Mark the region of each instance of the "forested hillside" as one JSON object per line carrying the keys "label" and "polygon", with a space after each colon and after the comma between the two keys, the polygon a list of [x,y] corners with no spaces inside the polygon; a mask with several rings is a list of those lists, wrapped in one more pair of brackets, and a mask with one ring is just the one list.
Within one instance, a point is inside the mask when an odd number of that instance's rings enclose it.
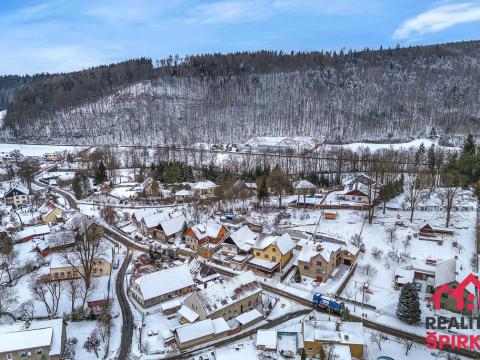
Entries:
{"label": "forested hillside", "polygon": [[213,142],[241,143],[252,136],[324,136],[329,142],[374,141],[400,141],[423,136],[436,135],[448,139],[471,132],[480,136],[480,42],[472,41],[430,46],[341,53],[318,52],[286,54],[266,51],[247,53],[199,55],[180,59],[171,57],[158,62],[158,67],[152,70],[146,59],[137,60],[134,72],[126,77],[125,66],[113,82],[104,76],[106,67],[79,73],[89,74],[87,85],[81,80],[75,80],[71,89],[67,86],[77,73],[60,75],[21,90],[9,105],[2,136],[11,139],[84,143],[130,143],[143,144]]}

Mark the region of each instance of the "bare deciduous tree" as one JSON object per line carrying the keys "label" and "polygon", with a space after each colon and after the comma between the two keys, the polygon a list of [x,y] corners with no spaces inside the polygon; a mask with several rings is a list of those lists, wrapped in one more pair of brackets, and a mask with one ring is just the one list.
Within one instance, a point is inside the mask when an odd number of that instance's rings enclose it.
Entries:
{"label": "bare deciduous tree", "polygon": [[405,199],[408,203],[410,207],[410,222],[413,222],[413,218],[415,209],[419,201],[421,201],[422,197],[424,182],[423,176],[420,172],[416,174],[413,174],[406,179],[405,184],[405,188],[407,193]]}

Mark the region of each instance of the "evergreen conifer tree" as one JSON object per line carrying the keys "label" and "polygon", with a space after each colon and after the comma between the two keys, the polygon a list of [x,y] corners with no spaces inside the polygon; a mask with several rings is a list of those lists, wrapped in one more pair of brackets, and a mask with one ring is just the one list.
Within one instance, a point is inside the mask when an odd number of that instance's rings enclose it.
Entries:
{"label": "evergreen conifer tree", "polygon": [[410,324],[415,324],[421,321],[421,312],[418,292],[415,287],[414,283],[408,283],[403,286],[400,294],[396,313],[398,318]]}

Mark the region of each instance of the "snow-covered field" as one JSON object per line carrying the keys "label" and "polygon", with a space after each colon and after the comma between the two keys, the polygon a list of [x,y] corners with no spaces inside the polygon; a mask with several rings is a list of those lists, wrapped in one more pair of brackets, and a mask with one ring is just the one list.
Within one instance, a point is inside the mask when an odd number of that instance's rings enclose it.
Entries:
{"label": "snow-covered field", "polygon": [[77,152],[83,148],[78,146],[58,145],[32,145],[20,144],[0,143],[0,152],[8,153],[14,150],[18,149],[25,156],[41,156],[47,153],[67,151],[72,152]]}
{"label": "snow-covered field", "polygon": [[[348,144],[340,145],[327,145],[330,146],[341,146],[345,148],[349,149],[353,151],[357,151],[362,148],[368,148],[372,151],[383,149],[392,149],[396,150],[414,148],[418,148],[423,142],[425,148],[429,148],[433,144],[438,148],[438,141],[426,138],[419,138],[409,142],[399,143],[373,143],[357,142]],[[439,146],[446,149],[450,149],[455,150],[459,148],[453,147],[447,147]]]}

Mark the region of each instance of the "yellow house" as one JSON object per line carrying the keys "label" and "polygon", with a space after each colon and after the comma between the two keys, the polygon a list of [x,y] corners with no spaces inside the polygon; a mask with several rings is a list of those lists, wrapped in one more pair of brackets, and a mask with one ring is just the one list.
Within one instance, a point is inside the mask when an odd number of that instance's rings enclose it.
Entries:
{"label": "yellow house", "polygon": [[39,211],[41,215],[41,220],[46,223],[55,222],[61,220],[64,212],[64,210],[59,206],[50,201],[48,201],[39,208]]}
{"label": "yellow house", "polygon": [[[80,274],[83,270],[81,265],[75,267],[69,264],[61,255],[57,254],[52,254],[50,265],[50,280],[62,280],[80,278]],[[111,265],[110,261],[102,257],[95,260],[94,261],[92,276],[98,276],[109,275],[111,271]]]}
{"label": "yellow house", "polygon": [[248,262],[248,267],[253,271],[262,275],[267,275],[271,276],[274,272],[278,270],[282,271],[282,268],[289,262],[293,255],[293,251],[295,244],[288,232],[280,236],[268,235],[261,235],[256,241],[253,247],[253,252],[254,258]]}

